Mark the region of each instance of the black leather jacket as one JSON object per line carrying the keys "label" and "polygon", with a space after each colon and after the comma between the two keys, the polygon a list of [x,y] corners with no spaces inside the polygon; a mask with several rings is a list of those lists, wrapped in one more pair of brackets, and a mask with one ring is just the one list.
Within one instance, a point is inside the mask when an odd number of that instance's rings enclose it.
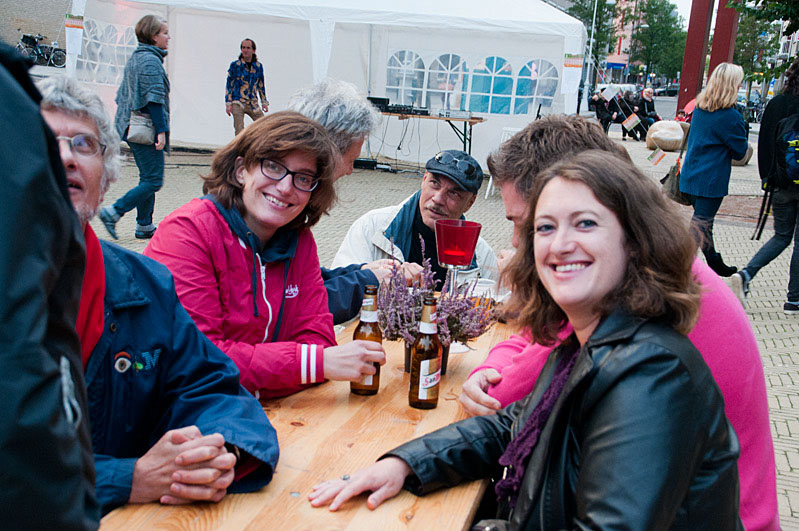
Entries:
{"label": "black leather jacket", "polygon": [[[743,529],[739,516],[737,459],[739,451],[738,441],[724,413],[722,396],[707,366],[688,339],[664,325],[632,317],[618,310],[603,321],[579,353],[576,364],[528,462],[517,502],[507,521],[492,521],[492,529],[699,529],[730,530]],[[498,475],[498,461],[511,438],[518,433],[553,376],[556,354],[549,358],[531,394],[494,415],[467,419],[405,444],[389,453],[406,461],[414,471],[404,486],[418,495],[463,481]]]}
{"label": "black leather jacket", "polygon": [[57,143],[38,110],[39,95],[27,73],[28,66],[10,46],[0,43],[0,176],[0,297],[0,364],[3,373],[0,389],[0,467],[0,526],[4,529],[97,529],[100,515],[94,491],[95,470],[88,425],[87,401],[78,337],[75,327],[85,262],[83,234],[71,202]]}

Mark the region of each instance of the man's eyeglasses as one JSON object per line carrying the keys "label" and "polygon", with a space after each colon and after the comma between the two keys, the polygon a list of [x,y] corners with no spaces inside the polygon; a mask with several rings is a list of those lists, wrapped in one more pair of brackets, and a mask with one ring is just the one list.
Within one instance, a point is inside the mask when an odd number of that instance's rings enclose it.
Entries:
{"label": "man's eyeglasses", "polygon": [[292,184],[299,190],[307,192],[311,192],[318,186],[319,180],[318,176],[304,172],[295,172],[291,171],[281,163],[268,159],[261,159],[261,171],[264,176],[274,181],[280,181],[288,175],[292,175]]}
{"label": "man's eyeglasses", "polygon": [[68,142],[70,147],[73,152],[88,157],[98,155],[96,154],[104,155],[107,146],[103,144],[96,137],[90,134],[79,134],[72,137],[62,136],[58,136],[55,138],[59,141],[63,140]]}
{"label": "man's eyeglasses", "polygon": [[465,175],[470,177],[474,175],[476,171],[475,165],[466,160],[459,159],[447,152],[440,152],[435,156],[435,160],[444,165],[456,164],[457,169],[464,173]]}

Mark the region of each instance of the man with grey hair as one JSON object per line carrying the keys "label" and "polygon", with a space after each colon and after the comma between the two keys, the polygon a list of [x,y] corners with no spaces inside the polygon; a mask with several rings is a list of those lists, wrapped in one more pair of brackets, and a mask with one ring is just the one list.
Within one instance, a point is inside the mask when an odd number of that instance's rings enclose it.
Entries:
{"label": "man with grey hair", "polygon": [[99,242],[88,222],[95,214],[109,186],[119,175],[119,139],[99,98],[69,77],[51,77],[38,84],[43,96],[41,115],[56,135],[72,202],[79,216],[86,241],[86,263],[77,326],[88,393],[88,409],[97,477],[96,492],[104,513],[124,503],[156,502],[178,504],[196,501],[219,501],[228,492],[245,492],[257,489],[270,482],[278,455],[276,435],[257,400],[239,385],[239,373],[232,361],[200,332],[179,302],[171,275],[162,264],[108,242]]}
{"label": "man with grey hair", "polygon": [[[338,155],[334,178],[338,179],[353,172],[354,161],[359,157],[366,139],[379,123],[380,115],[371,103],[359,94],[355,86],[343,81],[328,79],[297,92],[289,101],[289,108],[317,121],[327,130],[338,150]],[[322,275],[328,295],[328,305],[336,324],[348,321],[357,315],[361,306],[365,285],[376,285],[391,273],[391,260],[377,260],[366,263],[356,263],[333,269],[322,268]],[[419,272],[405,266],[406,279],[410,280]]]}
{"label": "man with grey hair", "polygon": [[320,123],[327,131],[339,151],[339,157],[334,176],[335,179],[352,174],[354,161],[359,157],[365,141],[369,135],[379,124],[380,116],[374,106],[359,93],[353,84],[337,80],[327,79],[319,83],[301,90],[294,94],[289,101],[289,109],[296,111]]}

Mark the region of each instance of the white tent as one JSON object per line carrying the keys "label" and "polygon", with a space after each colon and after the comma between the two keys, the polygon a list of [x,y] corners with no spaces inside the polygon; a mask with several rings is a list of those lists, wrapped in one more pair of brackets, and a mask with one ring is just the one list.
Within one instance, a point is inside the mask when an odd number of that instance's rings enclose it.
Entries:
{"label": "white tent", "polygon": [[[171,85],[171,124],[173,143],[208,146],[222,146],[233,137],[232,119],[224,113],[224,86],[228,64],[237,57],[240,40],[251,37],[257,44],[257,56],[264,65],[270,112],[284,109],[292,92],[326,76],[351,81],[367,95],[387,97],[394,103],[428,107],[433,115],[440,108],[469,111],[488,120],[474,127],[473,155],[482,162],[499,141],[504,128],[520,128],[534,118],[540,105],[542,114],[575,111],[581,61],[568,55],[582,53],[587,35],[582,23],[540,0],[272,0],[140,0],[134,1],[88,0],[82,51],[77,67],[78,78],[93,85],[111,105],[127,58],[137,43],[132,27],[143,14],[155,13],[167,18],[172,38],[166,63]],[[386,118],[369,143],[372,153],[422,163],[438,150],[463,146],[445,121]]]}

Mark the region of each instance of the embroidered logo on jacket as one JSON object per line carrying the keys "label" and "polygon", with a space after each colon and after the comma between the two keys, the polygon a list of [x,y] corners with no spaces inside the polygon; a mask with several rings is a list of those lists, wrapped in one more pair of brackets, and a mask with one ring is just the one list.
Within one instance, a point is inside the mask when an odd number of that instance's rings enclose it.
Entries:
{"label": "embroidered logo on jacket", "polygon": [[152,352],[144,352],[134,356],[124,351],[117,353],[114,357],[114,369],[121,374],[126,372],[132,367],[135,371],[148,370],[153,369],[156,365],[162,349],[156,349]]}
{"label": "embroidered logo on jacket", "polygon": [[285,293],[286,298],[296,298],[299,294],[299,289],[298,285],[294,284],[288,284]]}

